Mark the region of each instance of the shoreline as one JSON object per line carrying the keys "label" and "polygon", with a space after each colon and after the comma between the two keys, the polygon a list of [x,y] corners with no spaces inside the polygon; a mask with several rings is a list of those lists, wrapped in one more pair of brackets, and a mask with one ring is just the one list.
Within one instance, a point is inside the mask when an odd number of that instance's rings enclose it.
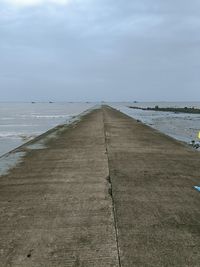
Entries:
{"label": "shoreline", "polygon": [[200,130],[200,114],[180,113],[156,111],[146,109],[147,107],[134,109],[127,106],[116,106],[112,106],[117,108],[122,112],[151,127],[175,139],[185,143],[190,146],[194,140],[197,145],[200,140],[198,137],[198,134]]}
{"label": "shoreline", "polygon": [[63,124],[58,125],[37,136],[36,137],[9,151],[0,156],[0,177],[4,175],[6,175],[14,168],[24,160],[22,159],[26,156],[27,152],[31,152],[29,151],[34,150],[46,149],[48,145],[48,142],[52,141],[52,139],[56,139],[62,132],[74,127],[78,123],[88,114],[95,110],[96,109],[98,109],[98,105],[88,109],[84,111],[78,115],[71,118],[70,120]]}
{"label": "shoreline", "polygon": [[188,107],[180,108],[182,107],[177,108],[179,107],[163,107],[155,106],[154,108],[150,107],[145,107],[147,108],[142,107],[132,106],[127,106],[132,109],[137,109],[147,111],[152,111],[169,112],[179,113],[196,114],[200,114],[200,109],[198,108],[197,108],[191,107],[193,108]]}

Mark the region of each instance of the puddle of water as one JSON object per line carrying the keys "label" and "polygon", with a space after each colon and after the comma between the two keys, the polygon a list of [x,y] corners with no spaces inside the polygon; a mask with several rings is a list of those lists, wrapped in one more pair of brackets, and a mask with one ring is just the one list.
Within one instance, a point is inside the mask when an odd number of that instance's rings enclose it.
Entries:
{"label": "puddle of water", "polygon": [[5,157],[0,158],[0,176],[8,174],[9,170],[13,168],[18,165],[18,164],[22,162],[23,158],[24,157],[26,153],[24,152],[14,152],[16,153],[11,153],[4,156]]}

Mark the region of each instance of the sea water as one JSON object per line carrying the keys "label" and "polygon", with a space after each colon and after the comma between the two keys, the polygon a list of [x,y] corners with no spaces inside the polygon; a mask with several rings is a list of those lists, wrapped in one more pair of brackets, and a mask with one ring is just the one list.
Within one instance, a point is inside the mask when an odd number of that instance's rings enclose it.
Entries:
{"label": "sea water", "polygon": [[[65,103],[0,103],[0,156],[21,145],[46,131],[60,124],[67,123],[75,116],[96,105],[98,103]],[[177,139],[188,143],[192,140],[199,141],[197,136],[200,129],[200,114],[189,114],[168,112],[152,111],[146,111],[135,109],[130,109],[129,106],[148,107],[153,107],[157,105],[160,107],[196,107],[200,108],[200,102],[141,102],[137,103],[131,102],[125,102],[121,103],[106,103],[118,109],[130,116],[141,121],[154,128]]]}
{"label": "sea water", "polygon": [[0,157],[4,154],[30,140],[48,130],[60,124],[66,123],[70,121],[73,117],[78,115],[83,112],[93,107],[97,103],[0,103]]}
{"label": "sea water", "polygon": [[198,134],[200,130],[200,114],[178,113],[172,112],[150,111],[146,110],[134,109],[128,108],[131,106],[139,107],[143,108],[159,106],[160,107],[171,107],[175,108],[180,107],[182,108],[187,107],[191,107],[200,108],[200,102],[140,102],[136,103],[132,102],[130,103],[112,103],[111,105],[116,108],[130,116],[136,119],[141,121],[149,126],[158,130],[176,139],[184,142],[189,143],[193,140],[196,142],[200,141]]}

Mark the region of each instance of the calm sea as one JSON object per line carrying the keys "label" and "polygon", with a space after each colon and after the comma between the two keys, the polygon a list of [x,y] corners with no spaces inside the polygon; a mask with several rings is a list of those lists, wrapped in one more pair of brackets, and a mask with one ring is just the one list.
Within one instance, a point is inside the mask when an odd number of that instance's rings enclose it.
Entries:
{"label": "calm sea", "polygon": [[[0,103],[0,156],[15,148],[55,126],[60,124],[69,122],[71,118],[78,115],[86,110],[91,108],[98,103]],[[142,102],[138,103],[125,102],[121,103],[109,103],[110,105],[135,118],[140,120],[149,125],[173,137],[186,142],[190,142],[192,139],[197,140],[197,134],[200,129],[200,115],[188,114],[178,114],[161,112],[134,110],[127,107],[131,105],[143,107],[153,107],[157,105],[161,107],[200,107],[200,102]]]}
{"label": "calm sea", "polygon": [[89,109],[95,105],[95,103],[0,103],[0,155],[2,155],[17,147],[39,135],[48,130],[60,124],[69,122],[73,117],[78,115],[88,109]]}

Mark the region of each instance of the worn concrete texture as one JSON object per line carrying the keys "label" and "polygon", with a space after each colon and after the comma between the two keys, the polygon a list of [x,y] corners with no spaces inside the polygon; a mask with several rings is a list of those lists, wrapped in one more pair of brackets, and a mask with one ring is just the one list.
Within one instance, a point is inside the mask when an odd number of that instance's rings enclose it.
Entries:
{"label": "worn concrete texture", "polygon": [[192,187],[196,185],[200,185],[200,153],[195,151],[155,130],[142,124],[123,114],[112,109],[104,108],[104,115],[107,149],[108,151],[110,175],[117,223],[119,252],[121,266],[126,267],[137,266],[166,267],[170,266],[183,267],[200,266],[200,193]]}
{"label": "worn concrete texture", "polygon": [[200,184],[200,154],[194,151],[177,141],[158,132],[107,106],[103,106],[82,117],[80,121],[69,126],[60,126],[45,134],[11,153],[18,153],[23,155],[14,168],[0,177],[0,266],[37,267],[71,266],[93,267],[171,266],[200,266],[200,193],[192,187]]}
{"label": "worn concrete texture", "polygon": [[37,267],[66,266],[100,266],[104,267],[111,266],[118,266],[118,259],[112,201],[109,191],[108,177],[109,173],[105,142],[104,128],[102,110],[93,110],[90,114],[84,116],[79,123],[61,127],[43,136],[39,142],[46,138],[45,146],[38,146],[37,142],[20,148],[19,150],[27,152],[22,161],[8,174],[0,177],[0,266]]}

